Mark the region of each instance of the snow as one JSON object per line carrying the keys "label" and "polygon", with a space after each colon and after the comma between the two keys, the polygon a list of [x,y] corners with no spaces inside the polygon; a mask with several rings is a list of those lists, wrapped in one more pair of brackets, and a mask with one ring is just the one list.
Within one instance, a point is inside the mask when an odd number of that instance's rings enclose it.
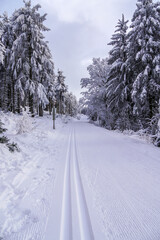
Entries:
{"label": "snow", "polygon": [[136,240],[138,239],[145,240],[149,239],[156,240],[160,239],[160,187],[160,149],[155,147],[151,144],[137,137],[124,135],[124,134],[104,129],[89,123],[85,116],[81,116],[80,120],[69,118],[60,117],[56,119],[56,130],[52,130],[52,116],[45,115],[43,118],[30,118],[27,114],[19,115],[0,113],[0,117],[2,121],[8,129],[6,133],[11,140],[17,143],[21,151],[12,153],[1,143],[0,148],[0,237],[7,240],[51,240],[55,239],[76,240],[82,239],[85,240],[93,239],[102,240]]}
{"label": "snow", "polygon": [[25,116],[26,115],[20,116],[9,113],[10,114],[1,114],[0,116],[2,121],[8,129],[7,136],[10,140],[16,142],[20,148],[21,152],[10,153],[7,147],[0,143],[0,193],[0,236],[9,239],[31,239],[30,236],[34,239],[43,239],[47,215],[49,212],[49,200],[46,196],[50,195],[54,185],[57,156],[59,151],[56,139],[61,137],[58,133],[58,129],[62,128],[65,124],[61,120],[57,120],[56,123],[57,131],[52,131],[52,116],[45,116],[45,119],[37,118],[33,119]]}

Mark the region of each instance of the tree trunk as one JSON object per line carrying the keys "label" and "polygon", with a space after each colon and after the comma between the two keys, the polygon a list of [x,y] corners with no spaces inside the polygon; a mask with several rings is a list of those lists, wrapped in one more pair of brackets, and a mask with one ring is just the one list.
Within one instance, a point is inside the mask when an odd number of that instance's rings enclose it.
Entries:
{"label": "tree trunk", "polygon": [[29,111],[31,112],[32,116],[34,115],[34,111],[33,102],[33,94],[30,94],[29,92]]}
{"label": "tree trunk", "polygon": [[39,106],[39,116],[42,117],[43,117],[43,108],[41,103]]}

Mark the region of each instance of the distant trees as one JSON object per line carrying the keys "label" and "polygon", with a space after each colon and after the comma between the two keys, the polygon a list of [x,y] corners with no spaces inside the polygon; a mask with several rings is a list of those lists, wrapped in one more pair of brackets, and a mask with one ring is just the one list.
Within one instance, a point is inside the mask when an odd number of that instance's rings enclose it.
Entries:
{"label": "distant trees", "polygon": [[14,113],[21,113],[22,109],[28,107],[32,116],[39,113],[39,116],[43,116],[43,110],[47,109],[51,115],[53,105],[57,101],[58,112],[65,114],[64,103],[64,93],[67,89],[63,82],[62,72],[58,72],[58,77],[55,76],[54,69],[54,65],[49,47],[43,33],[50,30],[43,24],[46,19],[46,14],[42,15],[39,12],[40,5],[38,4],[32,7],[30,0],[24,0],[24,6],[14,12],[9,19],[6,13],[1,17],[0,28],[0,108],[5,111],[11,111]]}
{"label": "distant trees", "polygon": [[[98,120],[99,116],[103,116],[103,125],[110,129],[118,129],[122,130],[129,129],[136,130],[143,129],[147,132],[156,135],[157,129],[157,125],[159,114],[160,86],[160,6],[159,2],[155,3],[151,0],[137,0],[137,7],[134,13],[129,31],[127,25],[128,21],[125,20],[124,15],[122,15],[122,19],[118,21],[115,32],[112,36],[110,44],[112,48],[109,53],[109,56],[106,65],[108,69],[106,73],[103,75],[100,70],[104,65],[99,58],[99,67],[95,69],[95,61],[93,65],[88,67],[90,78],[80,80],[82,87],[87,89],[83,93],[83,102],[88,108],[87,112],[91,119]],[[100,113],[103,105],[103,114]],[[99,97],[103,93],[103,98]],[[93,70],[94,76],[92,73]]]}
{"label": "distant trees", "polygon": [[85,89],[86,89],[86,91],[82,93],[84,97],[85,101],[84,100],[84,105],[87,105],[87,115],[88,113],[90,119],[95,120],[99,119],[98,120],[103,124],[105,123],[107,117],[106,106],[106,86],[108,79],[109,70],[108,61],[107,59],[93,58],[93,64],[89,65],[87,69],[89,73],[90,77],[91,78],[85,78],[81,79],[81,87]]}
{"label": "distant trees", "polygon": [[62,71],[58,70],[58,74],[57,74],[55,83],[56,101],[56,105],[57,113],[60,114],[66,114],[71,116],[75,116],[77,113],[78,107],[78,103],[75,96],[70,92],[68,92],[68,87],[65,83],[65,76],[64,76]]}
{"label": "distant trees", "polygon": [[73,94],[72,92],[66,92],[64,93],[64,97],[65,101],[64,99],[65,109],[65,114],[75,117],[73,116],[76,116],[78,112],[78,103],[76,98]]}
{"label": "distant trees", "polygon": [[63,76],[63,72],[59,70],[58,69],[58,74],[56,78],[56,84],[55,82],[56,90],[56,103],[57,113],[62,114],[65,112],[64,105],[65,100],[64,99],[64,94],[67,90],[67,85],[66,87],[64,80],[65,82],[65,77]]}

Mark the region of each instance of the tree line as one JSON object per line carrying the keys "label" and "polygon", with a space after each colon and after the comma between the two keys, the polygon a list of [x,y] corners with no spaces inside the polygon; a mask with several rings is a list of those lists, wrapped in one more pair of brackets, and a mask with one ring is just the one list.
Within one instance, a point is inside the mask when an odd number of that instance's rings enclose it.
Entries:
{"label": "tree line", "polygon": [[99,120],[100,124],[110,129],[118,129],[122,131],[128,129],[136,131],[143,129],[148,133],[156,136],[158,129],[158,121],[160,118],[160,3],[149,0],[138,0],[136,6],[137,6],[132,18],[130,27],[123,14],[121,19],[117,23],[115,31],[111,38],[109,45],[112,47],[106,59],[94,58],[92,64],[87,68],[90,77],[81,79],[81,86],[85,89],[81,101],[85,107],[89,118],[93,120]]}
{"label": "tree line", "polygon": [[51,115],[53,105],[56,105],[58,114],[66,114],[75,115],[77,110],[77,101],[75,96],[68,91],[68,87],[65,83],[65,78],[62,71],[58,70],[58,74],[55,74],[53,59],[49,48],[48,43],[45,39],[44,33],[49,30],[44,24],[47,14],[41,15],[39,12],[41,5],[31,6],[31,1],[24,0],[24,6],[17,10],[16,9],[10,18],[5,12],[0,19],[0,108],[4,111],[10,111],[14,113],[21,113],[22,109],[26,109],[28,107],[32,116],[39,113],[39,116],[43,116],[43,111],[47,109]]}

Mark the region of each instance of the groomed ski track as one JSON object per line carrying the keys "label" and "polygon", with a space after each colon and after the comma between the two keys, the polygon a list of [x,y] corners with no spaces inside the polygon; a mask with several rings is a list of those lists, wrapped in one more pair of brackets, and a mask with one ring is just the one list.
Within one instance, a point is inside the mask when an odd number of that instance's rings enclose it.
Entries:
{"label": "groomed ski track", "polygon": [[[32,134],[23,136],[17,136],[17,142],[25,151],[22,156],[25,160],[23,166],[19,165],[20,171],[16,167],[15,175],[9,179],[7,187],[2,188],[0,210],[0,220],[3,227],[3,240],[88,240],[92,239],[97,240],[160,240],[160,149],[134,136],[127,136],[123,134],[104,129],[89,123],[84,116],[80,120],[72,119],[67,123],[63,123],[54,133],[48,117],[45,121],[39,119],[36,127]],[[34,152],[30,155],[25,154],[29,151]],[[3,218],[6,220],[3,225]]]}
{"label": "groomed ski track", "polygon": [[[78,160],[76,141],[76,136],[74,127],[73,129],[72,127],[71,132],[69,138],[69,142],[67,152],[67,153],[64,176],[63,188],[62,205],[61,219],[60,236],[60,240],[72,240],[76,238],[73,236],[73,232],[79,232],[80,234],[80,239],[83,240],[94,240],[91,224],[87,206],[86,202],[80,174]],[[72,204],[72,199],[76,199],[76,203],[75,203],[77,211],[76,211],[79,224],[75,226],[79,229],[72,231]],[[75,194],[76,198],[72,198],[71,194]],[[71,187],[74,188],[71,192]],[[70,183],[73,182],[73,184]]]}
{"label": "groomed ski track", "polygon": [[87,119],[82,119],[79,121],[74,120],[69,123],[68,128],[65,133],[65,139],[62,151],[63,157],[59,163],[59,168],[55,184],[53,200],[53,210],[52,208],[45,240],[105,240],[160,240],[160,201],[159,203],[160,191],[159,187],[160,181],[160,163],[159,159],[160,153],[159,149],[138,139],[133,138],[123,135],[120,133],[112,132],[88,123]]}

